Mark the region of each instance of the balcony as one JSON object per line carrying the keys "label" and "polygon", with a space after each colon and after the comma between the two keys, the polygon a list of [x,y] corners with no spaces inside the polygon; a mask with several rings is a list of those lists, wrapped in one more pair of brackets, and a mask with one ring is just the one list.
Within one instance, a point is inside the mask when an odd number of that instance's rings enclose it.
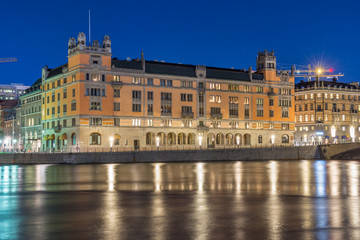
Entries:
{"label": "balcony", "polygon": [[60,133],[61,131],[62,127],[63,126],[59,125],[57,126],[56,126],[53,128],[55,132],[56,133]]}
{"label": "balcony", "polygon": [[358,113],[358,110],[352,110],[354,109],[350,110],[350,113]]}
{"label": "balcony", "polygon": [[194,113],[192,112],[182,112],[181,114],[182,118],[194,118]]}
{"label": "balcony", "polygon": [[276,96],[276,93],[275,92],[269,92],[266,94],[270,97],[272,97]]}
{"label": "balcony", "polygon": [[209,131],[209,127],[208,127],[204,125],[199,125],[198,127],[197,125],[197,130],[200,131]]}
{"label": "balcony", "polygon": [[216,119],[222,119],[222,113],[217,113],[213,112],[215,113],[211,113],[211,118]]}
{"label": "balcony", "polygon": [[340,109],[333,108],[332,111],[333,112],[340,112]]}
{"label": "balcony", "polygon": [[172,116],[172,113],[170,112],[161,112],[161,116]]}
{"label": "balcony", "polygon": [[111,84],[113,88],[122,88],[123,84],[123,82],[121,81],[112,81]]}

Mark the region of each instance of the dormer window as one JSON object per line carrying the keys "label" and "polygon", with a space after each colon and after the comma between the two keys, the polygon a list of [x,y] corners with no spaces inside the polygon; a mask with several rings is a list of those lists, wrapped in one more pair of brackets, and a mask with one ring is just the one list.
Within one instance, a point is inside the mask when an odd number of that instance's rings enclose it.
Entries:
{"label": "dormer window", "polygon": [[93,61],[93,64],[98,64],[98,61]]}

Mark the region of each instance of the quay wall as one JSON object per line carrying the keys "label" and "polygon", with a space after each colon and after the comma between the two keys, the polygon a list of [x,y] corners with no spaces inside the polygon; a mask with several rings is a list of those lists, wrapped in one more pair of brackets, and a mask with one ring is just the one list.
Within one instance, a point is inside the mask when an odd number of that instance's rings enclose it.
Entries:
{"label": "quay wall", "polygon": [[175,162],[190,162],[223,161],[259,160],[285,160],[324,159],[319,146],[294,146],[291,147],[257,148],[225,149],[203,150],[182,150],[160,151],[142,151],[120,152],[65,153],[26,153],[4,154],[0,154],[0,164],[73,164],[96,163],[128,163]]}

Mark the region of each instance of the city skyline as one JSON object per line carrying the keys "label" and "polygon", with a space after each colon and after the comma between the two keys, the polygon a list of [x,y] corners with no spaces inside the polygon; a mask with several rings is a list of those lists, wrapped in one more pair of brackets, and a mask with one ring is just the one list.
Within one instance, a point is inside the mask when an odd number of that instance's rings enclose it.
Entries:
{"label": "city skyline", "polygon": [[148,3],[141,1],[122,3],[112,1],[99,5],[96,1],[72,3],[66,1],[61,5],[50,3],[46,5],[35,2],[31,4],[20,1],[21,9],[14,3],[6,3],[0,11],[6,21],[3,27],[4,38],[0,40],[1,57],[17,57],[17,62],[0,64],[1,77],[0,83],[20,82],[31,86],[41,75],[41,68],[47,64],[52,69],[67,62],[66,53],[68,39],[82,31],[88,36],[88,10],[91,9],[91,40],[101,40],[103,35],[109,35],[114,45],[112,56],[121,59],[140,57],[140,51],[144,51],[145,59],[187,64],[242,69],[256,66],[256,53],[260,50],[274,50],[280,61],[277,66],[289,69],[291,65],[304,66],[308,64],[316,64],[321,60],[326,67],[332,67],[336,73],[340,72],[345,74],[340,81],[347,82],[358,81],[355,71],[357,67],[355,45],[359,42],[360,34],[352,30],[356,25],[355,9],[358,4],[353,1],[338,7],[334,1],[327,1],[326,4],[307,1],[292,4],[289,8],[284,1],[276,5],[262,1],[230,2],[226,5],[219,6],[214,2],[201,2],[191,3],[186,1],[178,5],[160,1],[156,3]]}

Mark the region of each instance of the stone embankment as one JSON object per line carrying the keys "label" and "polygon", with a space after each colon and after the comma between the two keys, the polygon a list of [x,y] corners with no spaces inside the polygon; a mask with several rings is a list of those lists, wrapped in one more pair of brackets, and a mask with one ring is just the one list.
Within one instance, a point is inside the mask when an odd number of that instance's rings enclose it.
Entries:
{"label": "stone embankment", "polygon": [[190,162],[223,161],[259,160],[292,160],[315,159],[324,159],[319,146],[305,146],[297,147],[293,146],[291,147],[255,148],[225,149],[201,150],[183,150],[161,151],[110,152],[84,153],[26,153],[4,154],[0,154],[0,164],[72,164],[95,163],[132,163],[169,162]]}

